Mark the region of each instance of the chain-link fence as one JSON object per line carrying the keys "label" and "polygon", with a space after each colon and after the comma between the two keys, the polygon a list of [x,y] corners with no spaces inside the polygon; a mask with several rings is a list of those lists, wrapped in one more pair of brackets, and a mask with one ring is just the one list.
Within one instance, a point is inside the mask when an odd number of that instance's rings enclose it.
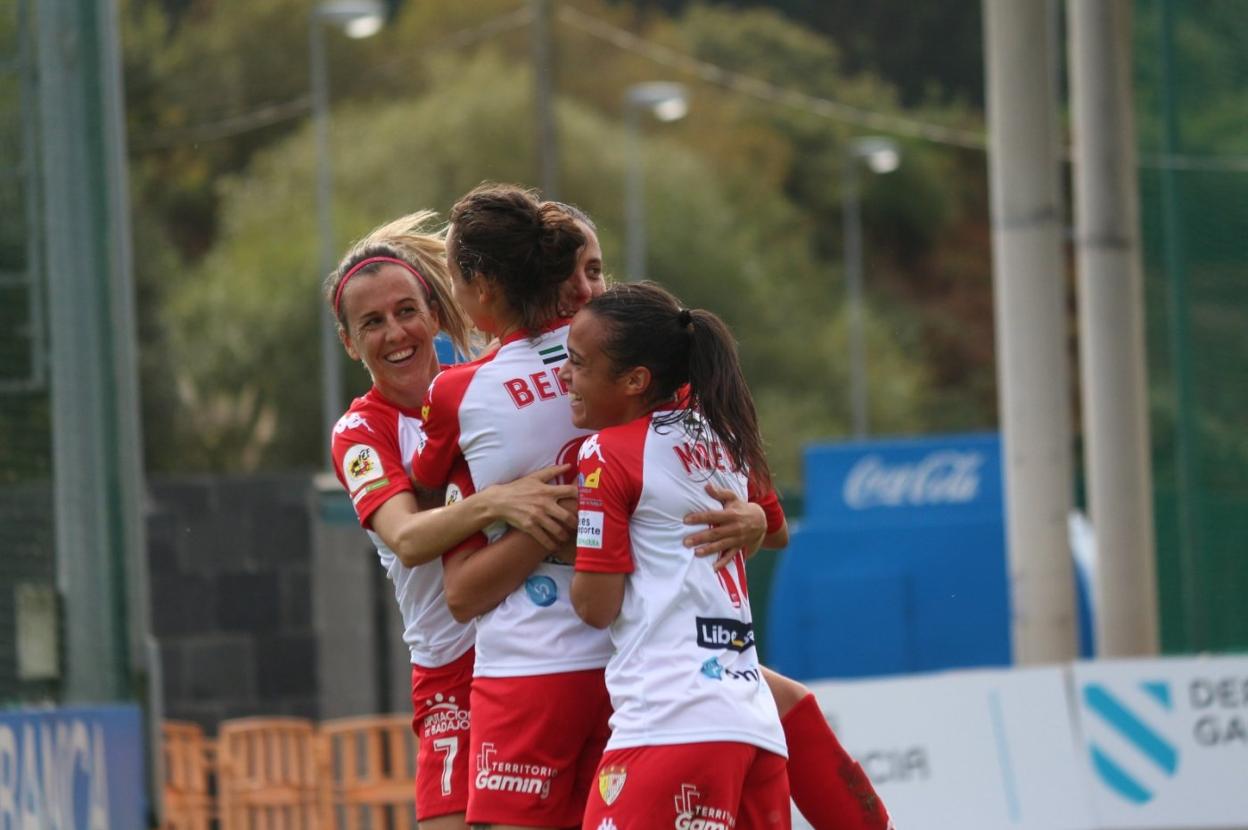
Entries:
{"label": "chain-link fence", "polygon": [[0,6],[0,217],[0,390],[0,586],[0,701],[41,699],[55,694],[56,654],[41,648],[57,640],[55,606],[46,604],[54,588],[51,416],[45,331],[39,174],[33,0],[18,0]]}
{"label": "chain-link fence", "polygon": [[1184,3],[1170,0],[1136,3],[1137,115],[1142,163],[1140,179],[1146,289],[1163,647],[1169,652],[1242,650],[1248,646],[1248,618],[1242,601],[1248,590],[1248,400],[1248,250],[1244,234],[1248,224],[1248,133],[1243,128],[1243,90],[1248,88],[1248,55],[1242,46],[1248,34],[1248,17],[1242,4],[1218,2]]}

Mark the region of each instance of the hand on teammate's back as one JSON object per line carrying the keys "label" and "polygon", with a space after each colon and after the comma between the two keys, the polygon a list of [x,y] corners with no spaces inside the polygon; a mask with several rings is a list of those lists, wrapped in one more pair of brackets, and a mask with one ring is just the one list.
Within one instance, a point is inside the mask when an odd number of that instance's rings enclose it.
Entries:
{"label": "hand on teammate's back", "polygon": [[576,523],[576,509],[577,487],[572,484],[554,484],[550,482],[572,469],[567,464],[547,467],[509,483],[488,487],[482,494],[489,494],[493,501],[495,513],[510,526],[530,535],[549,551],[555,552],[572,538]]}
{"label": "hand on teammate's back", "polygon": [[712,566],[718,571],[734,559],[738,552],[744,551],[747,556],[756,552],[762,543],[767,531],[767,519],[762,507],[754,503],[743,501],[731,490],[708,483],[705,487],[706,492],[722,504],[722,509],[695,512],[685,515],[684,524],[710,526],[685,538],[684,543],[686,547],[693,547],[695,556],[717,556]]}

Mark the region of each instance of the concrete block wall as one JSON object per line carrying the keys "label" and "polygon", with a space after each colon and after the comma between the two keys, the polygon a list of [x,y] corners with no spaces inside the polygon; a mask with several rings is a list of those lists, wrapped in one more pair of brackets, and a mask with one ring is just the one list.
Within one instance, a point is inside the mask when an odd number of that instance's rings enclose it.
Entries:
{"label": "concrete block wall", "polygon": [[155,479],[151,482],[148,524],[152,628],[160,646],[165,718],[197,721],[213,732],[219,720],[252,715],[320,716],[316,634],[313,618],[313,583],[309,502],[311,476],[304,474],[261,475]]}

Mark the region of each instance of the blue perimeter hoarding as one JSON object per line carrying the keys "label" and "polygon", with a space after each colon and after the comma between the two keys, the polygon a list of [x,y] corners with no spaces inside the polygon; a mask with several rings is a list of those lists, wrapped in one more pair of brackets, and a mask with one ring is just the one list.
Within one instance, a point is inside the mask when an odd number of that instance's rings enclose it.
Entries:
{"label": "blue perimeter hoarding", "polygon": [[767,660],[777,670],[801,679],[898,674],[954,667],[1009,665],[1010,657],[1006,553],[999,436],[994,433],[883,441],[866,441],[808,447],[804,455],[805,512],[777,569],[767,623]]}
{"label": "blue perimeter hoarding", "polygon": [[123,705],[61,709],[0,711],[0,830],[22,830],[33,827],[67,830],[140,830],[148,824],[140,708]]}

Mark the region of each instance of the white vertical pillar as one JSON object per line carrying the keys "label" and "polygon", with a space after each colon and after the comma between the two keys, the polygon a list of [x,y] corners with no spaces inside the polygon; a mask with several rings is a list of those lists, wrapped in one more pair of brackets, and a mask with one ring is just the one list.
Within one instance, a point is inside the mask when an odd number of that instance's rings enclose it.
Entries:
{"label": "white vertical pillar", "polygon": [[1098,556],[1096,611],[1098,655],[1108,657],[1151,655],[1158,651],[1157,601],[1138,207],[1138,191],[1131,76],[1131,0],[1067,0],[1071,93],[1074,135],[1075,206],[1081,372],[1086,478]]}
{"label": "white vertical pillar", "polygon": [[1073,573],[1067,540],[1067,517],[1071,504],[1071,463],[1065,294],[1055,141],[1056,96],[1049,70],[1052,41],[1045,0],[984,0],[986,69],[998,383],[1006,500],[1014,662],[1028,664],[1068,660],[1077,654]]}

